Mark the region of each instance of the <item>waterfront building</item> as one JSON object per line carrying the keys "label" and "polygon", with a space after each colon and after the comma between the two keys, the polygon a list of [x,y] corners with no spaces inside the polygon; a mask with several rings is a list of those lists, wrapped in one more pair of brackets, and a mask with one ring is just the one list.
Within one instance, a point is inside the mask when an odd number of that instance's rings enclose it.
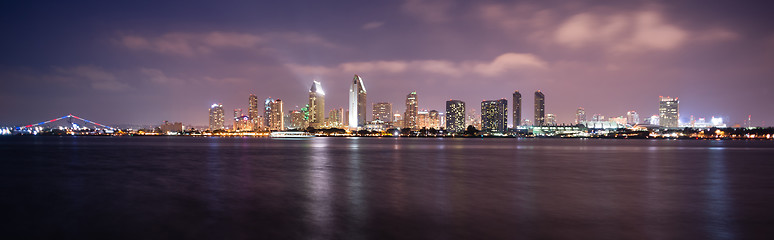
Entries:
{"label": "waterfront building", "polygon": [[441,129],[441,128],[445,129],[446,123],[446,114],[443,112],[439,112],[438,115],[438,119],[439,123],[438,128]]}
{"label": "waterfront building", "polygon": [[522,97],[518,90],[513,93],[513,110],[512,108],[513,114],[513,127],[515,128],[520,125],[522,120],[521,115],[522,108],[521,99]]}
{"label": "waterfront building", "polygon": [[292,110],[288,112],[289,118],[289,123],[288,128],[291,129],[299,130],[300,129],[304,129],[306,126],[306,122],[305,117],[303,112],[299,110]]}
{"label": "waterfront building", "polygon": [[220,130],[224,129],[224,115],[223,106],[220,104],[212,104],[209,110],[209,129],[212,130]]}
{"label": "waterfront building", "polygon": [[356,129],[359,127],[363,127],[366,123],[366,90],[361,76],[355,75],[352,82],[349,93],[349,113],[348,120],[350,129]]}
{"label": "waterfront building", "polygon": [[576,112],[575,124],[579,124],[586,121],[586,113],[584,108],[580,107],[579,107]]}
{"label": "waterfront building", "polygon": [[309,115],[307,121],[309,125],[313,127],[318,128],[324,125],[325,115],[325,92],[324,92],[320,82],[314,80],[309,92],[308,107]]}
{"label": "waterfront building", "polygon": [[401,128],[403,128],[403,125],[404,121],[402,115],[398,113],[394,113],[396,114],[393,114],[393,118],[392,127]]}
{"label": "waterfront building", "polygon": [[423,128],[429,128],[429,112],[426,110],[422,110],[417,113],[416,124],[416,128],[420,129]]}
{"label": "waterfront building", "polygon": [[247,117],[248,115],[249,119],[253,124],[253,129],[259,129],[260,124],[259,119],[259,105],[257,96],[253,94],[250,94],[248,100],[248,112]]}
{"label": "waterfront building", "polygon": [[604,115],[598,114],[594,114],[592,117],[592,121],[604,121],[606,117]]}
{"label": "waterfront building", "polygon": [[466,130],[465,121],[465,102],[458,100],[450,100],[446,102],[446,122],[445,126],[447,131],[455,133],[456,132],[463,132]]}
{"label": "waterfront building", "polygon": [[284,130],[283,102],[279,99],[267,98],[265,102],[265,109],[264,116],[266,124],[266,128],[270,130]]}
{"label": "waterfront building", "polygon": [[418,105],[417,94],[415,91],[408,94],[406,100],[406,109],[404,115],[404,122],[403,127],[408,128],[417,129]]}
{"label": "waterfront building", "polygon": [[534,122],[536,126],[541,126],[545,125],[545,97],[543,93],[539,90],[535,92],[534,101]]}
{"label": "waterfront building", "polygon": [[391,122],[392,120],[392,104],[387,102],[378,102],[380,103],[375,103],[373,104],[372,113],[372,120],[380,120],[386,122]]}
{"label": "waterfront building", "polygon": [[428,112],[428,128],[440,129],[440,119],[439,112],[435,110],[432,110]]}
{"label": "waterfront building", "polygon": [[183,125],[181,122],[177,122],[171,123],[167,121],[163,121],[165,122],[161,125],[159,127],[162,133],[166,133],[171,132],[178,133],[183,132]]}
{"label": "waterfront building", "polygon": [[365,130],[377,132],[383,132],[388,129],[389,125],[387,122],[377,119],[367,123],[365,126]]}
{"label": "waterfront building", "polygon": [[679,101],[677,97],[673,98],[660,96],[659,113],[659,122],[662,127],[670,128],[674,128],[679,126]]}
{"label": "waterfront building", "polygon": [[626,123],[633,126],[640,123],[640,119],[638,113],[635,111],[628,111],[626,116],[627,118],[627,119]]}
{"label": "waterfront building", "polygon": [[233,130],[238,131],[252,131],[253,129],[254,124],[250,121],[249,117],[245,115],[241,115],[243,116],[238,116],[234,118],[234,125]]}
{"label": "waterfront building", "polygon": [[344,121],[346,118],[345,112],[343,108],[339,108],[335,109],[331,109],[329,113],[328,120],[328,126],[331,127],[341,127],[345,126]]}
{"label": "waterfront building", "polygon": [[549,126],[553,126],[557,125],[556,120],[556,116],[553,114],[546,114],[546,125]]}
{"label": "waterfront building", "polygon": [[470,109],[470,113],[468,116],[467,114],[465,127],[467,130],[467,126],[473,126],[477,129],[481,129],[481,120],[480,116],[477,112],[475,108],[471,108],[473,109]]}
{"label": "waterfront building", "polygon": [[626,125],[627,123],[627,118],[623,116],[619,116],[619,117],[610,118],[609,120],[610,122],[614,122],[621,125]]}
{"label": "waterfront building", "polygon": [[493,132],[505,132],[507,129],[507,99],[501,99],[499,100],[486,100],[481,102],[481,119],[482,131]]}

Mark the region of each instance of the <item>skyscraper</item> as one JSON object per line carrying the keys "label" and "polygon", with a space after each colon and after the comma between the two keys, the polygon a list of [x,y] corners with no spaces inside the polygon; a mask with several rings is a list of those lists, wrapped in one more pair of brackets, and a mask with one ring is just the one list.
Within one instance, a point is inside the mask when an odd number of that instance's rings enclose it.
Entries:
{"label": "skyscraper", "polygon": [[300,129],[304,128],[305,123],[304,114],[302,111],[298,110],[292,110],[288,112],[288,113],[290,117],[290,121],[289,128],[292,129]]}
{"label": "skyscraper", "polygon": [[429,128],[429,112],[426,110],[422,110],[418,111],[416,119],[416,128],[420,128],[418,129],[425,128]]}
{"label": "skyscraper", "polygon": [[385,102],[382,102],[378,103],[374,103],[373,106],[372,111],[373,113],[372,120],[378,120],[376,119],[386,122],[391,122],[392,120],[392,104],[390,103]]}
{"label": "skyscraper", "polygon": [[515,128],[521,124],[521,99],[522,97],[518,90],[513,93],[513,127]]}
{"label": "skyscraper", "polygon": [[659,122],[662,127],[673,128],[679,126],[679,102],[677,96],[676,98],[666,97],[660,96],[659,113]]}
{"label": "skyscraper", "polygon": [[446,130],[453,133],[457,132],[461,132],[465,131],[465,102],[458,100],[450,100],[446,102]]}
{"label": "skyscraper", "polygon": [[309,117],[308,121],[309,125],[316,128],[324,125],[325,113],[325,94],[321,86],[321,83],[317,81],[313,81],[313,83],[309,92]]}
{"label": "skyscraper", "polygon": [[428,127],[430,128],[439,129],[440,127],[440,119],[439,112],[436,110],[433,110],[429,111],[429,116]]}
{"label": "skyscraper", "polygon": [[579,107],[576,112],[575,124],[579,124],[586,121],[586,115],[585,110],[583,107]]}
{"label": "skyscraper", "polygon": [[265,109],[264,116],[266,123],[266,127],[270,130],[284,130],[283,102],[279,99],[275,100],[271,98],[267,98],[265,102]]}
{"label": "skyscraper", "polygon": [[220,104],[212,104],[209,110],[209,129],[212,130],[220,130],[224,129],[224,115],[223,106]]}
{"label": "skyscraper", "polygon": [[545,97],[543,93],[539,90],[535,92],[534,103],[534,120],[535,126],[541,126],[545,125]]}
{"label": "skyscraper", "polygon": [[366,90],[362,78],[355,74],[349,93],[349,127],[353,129],[364,126],[366,122]]}
{"label": "skyscraper", "polygon": [[259,110],[258,99],[256,95],[250,94],[248,101],[248,115],[249,121],[251,121],[253,125],[253,129],[258,129],[259,124],[259,120],[258,118],[259,114]]}
{"label": "skyscraper", "polygon": [[501,99],[499,100],[486,100],[481,102],[481,117],[482,131],[493,132],[505,132],[507,129],[507,99]]}
{"label": "skyscraper", "polygon": [[417,128],[418,103],[417,97],[417,93],[415,91],[408,94],[406,100],[406,110],[404,114],[404,121],[403,128]]}
{"label": "skyscraper", "polygon": [[639,124],[640,120],[638,113],[635,111],[628,111],[627,114],[627,124],[632,125],[634,125]]}

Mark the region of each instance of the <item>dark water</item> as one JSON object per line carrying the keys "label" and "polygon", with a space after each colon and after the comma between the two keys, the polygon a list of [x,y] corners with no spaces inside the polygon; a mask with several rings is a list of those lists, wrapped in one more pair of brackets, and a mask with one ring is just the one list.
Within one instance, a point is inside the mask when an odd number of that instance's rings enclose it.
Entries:
{"label": "dark water", "polygon": [[774,236],[774,141],[733,141],[554,139],[468,139],[320,138],[300,140],[283,140],[258,138],[124,137],[2,137],[0,141],[0,202],[2,206],[2,233],[5,239],[35,238],[220,239],[361,239],[370,238],[453,239],[464,238],[486,239],[561,238],[584,239],[770,239]]}

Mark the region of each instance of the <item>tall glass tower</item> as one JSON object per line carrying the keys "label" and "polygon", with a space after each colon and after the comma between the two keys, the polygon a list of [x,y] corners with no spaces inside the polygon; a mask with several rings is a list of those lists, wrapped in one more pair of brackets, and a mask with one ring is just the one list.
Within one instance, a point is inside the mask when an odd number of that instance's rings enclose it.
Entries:
{"label": "tall glass tower", "polygon": [[406,100],[406,110],[404,114],[404,128],[417,128],[418,106],[417,94],[415,91],[408,94]]}
{"label": "tall glass tower", "polygon": [[545,97],[543,93],[539,90],[535,92],[534,103],[534,122],[536,126],[541,126],[545,125]]}
{"label": "tall glass tower", "polygon": [[209,110],[209,129],[212,130],[220,130],[224,129],[224,113],[223,106],[220,104],[212,104]]}
{"label": "tall glass tower", "polygon": [[317,81],[313,81],[313,83],[309,92],[309,106],[308,111],[310,112],[308,121],[309,125],[313,127],[319,127],[323,125],[325,120],[325,94],[321,86],[321,83]]}
{"label": "tall glass tower", "polygon": [[513,93],[513,127],[515,128],[521,124],[521,99],[522,97],[518,90]]}
{"label": "tall glass tower", "polygon": [[366,120],[366,90],[361,76],[355,75],[352,82],[349,93],[349,125],[350,129],[356,129],[359,127],[365,126]]}

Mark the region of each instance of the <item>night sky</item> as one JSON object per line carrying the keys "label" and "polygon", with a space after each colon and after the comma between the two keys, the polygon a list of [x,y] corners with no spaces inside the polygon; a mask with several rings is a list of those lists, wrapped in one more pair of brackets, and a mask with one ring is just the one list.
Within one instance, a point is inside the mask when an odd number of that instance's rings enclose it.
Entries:
{"label": "night sky", "polygon": [[774,125],[774,18],[772,2],[714,1],[478,1],[420,0],[387,1],[178,1],[172,4],[155,1],[130,1],[118,4],[112,1],[21,1],[0,3],[0,107],[0,125],[23,125],[44,121],[71,113],[104,124],[157,124],[166,120],[206,126],[208,109],[212,103],[223,103],[228,118],[233,108],[247,108],[248,94],[283,99],[286,111],[305,104],[312,80],[320,80],[326,93],[326,108],[346,107],[349,84],[354,74],[362,75],[368,94],[368,105],[382,101],[393,102],[393,111],[404,111],[406,94],[417,90],[420,109],[444,111],[445,100],[458,99],[479,111],[481,100],[507,98],[510,104],[512,91],[522,91],[525,118],[532,119],[533,92],[539,89],[546,94],[546,112],[556,114],[559,122],[572,123],[576,107],[585,107],[588,116],[597,113],[613,118],[634,109],[643,118],[657,113],[659,96],[679,96],[681,118],[721,116],[740,125],[751,113],[754,125]]}

